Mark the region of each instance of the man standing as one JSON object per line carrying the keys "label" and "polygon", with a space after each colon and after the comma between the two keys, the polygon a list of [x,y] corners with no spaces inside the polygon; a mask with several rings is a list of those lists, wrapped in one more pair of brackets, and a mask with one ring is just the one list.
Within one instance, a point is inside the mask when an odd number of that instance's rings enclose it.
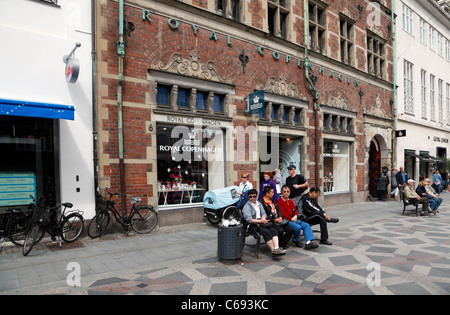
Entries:
{"label": "man standing", "polygon": [[298,206],[297,206],[301,196],[305,190],[309,187],[309,183],[306,180],[304,176],[300,174],[296,174],[296,166],[294,165],[289,165],[288,169],[289,173],[289,175],[286,179],[286,185],[289,186],[290,190],[290,194],[289,198],[293,201],[295,206],[298,208]]}

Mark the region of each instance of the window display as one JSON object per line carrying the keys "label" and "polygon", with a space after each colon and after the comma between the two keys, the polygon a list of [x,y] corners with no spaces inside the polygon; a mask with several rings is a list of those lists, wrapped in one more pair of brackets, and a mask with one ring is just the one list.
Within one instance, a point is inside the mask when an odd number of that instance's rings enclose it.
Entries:
{"label": "window display", "polygon": [[324,152],[323,156],[324,170],[324,177],[323,181],[325,193],[336,192],[346,192],[350,190],[350,175],[349,166],[350,162],[349,155],[349,150],[350,144],[345,142],[329,141],[324,141]]}
{"label": "window display", "polygon": [[157,125],[157,145],[158,203],[159,206],[189,205],[197,203],[202,203],[205,192],[218,187],[224,187],[223,135],[220,128],[216,134],[210,132],[210,129],[206,129],[184,126],[162,125]]}

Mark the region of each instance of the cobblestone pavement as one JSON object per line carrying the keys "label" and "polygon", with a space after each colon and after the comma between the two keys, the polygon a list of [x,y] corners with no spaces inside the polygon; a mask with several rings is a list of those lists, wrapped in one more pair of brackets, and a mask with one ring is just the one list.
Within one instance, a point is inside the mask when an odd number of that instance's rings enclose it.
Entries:
{"label": "cobblestone pavement", "polygon": [[[97,240],[84,239],[71,245],[63,244],[63,249],[51,242],[42,244],[27,257],[12,247],[0,255],[0,294],[131,294],[232,295],[353,294],[450,294],[450,212],[445,200],[450,198],[449,194],[443,194],[444,202],[437,216],[417,217],[412,214],[401,216],[402,204],[394,201],[384,202],[371,202],[330,208],[327,213],[340,219],[340,223],[328,225],[333,246],[321,245],[318,249],[310,251],[290,246],[286,255],[276,259],[271,257],[267,246],[263,245],[258,259],[256,249],[245,246],[243,258],[236,261],[224,261],[217,258],[217,229],[209,224],[196,224],[174,227],[175,231],[163,228],[149,235],[126,237],[119,234],[110,235]],[[79,286],[69,286],[74,268],[72,262],[78,264],[81,275]],[[248,237],[246,243],[252,243],[252,238]]]}

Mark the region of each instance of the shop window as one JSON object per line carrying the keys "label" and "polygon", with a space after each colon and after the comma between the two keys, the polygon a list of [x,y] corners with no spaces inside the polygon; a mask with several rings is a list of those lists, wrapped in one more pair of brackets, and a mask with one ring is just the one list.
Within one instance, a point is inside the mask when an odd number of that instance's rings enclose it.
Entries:
{"label": "shop window", "polygon": [[50,119],[23,117],[0,116],[0,208],[14,206],[25,206],[32,202],[28,195],[32,195],[38,199],[43,198],[50,205],[56,204],[57,195],[56,183],[60,182],[56,178],[56,167],[58,164],[54,143],[56,143],[57,125],[54,120]]}
{"label": "shop window", "polygon": [[349,152],[350,144],[346,142],[330,141],[324,141],[324,151],[323,155],[324,171],[324,193],[348,192],[350,189],[350,158]]}
{"label": "shop window", "polygon": [[158,205],[163,207],[168,206],[172,207],[175,206],[185,207],[189,205],[201,204],[206,191],[223,187],[225,170],[224,167],[224,134],[219,132],[212,135],[208,128],[204,129],[199,129],[188,126],[177,126],[171,125],[157,124],[157,171],[158,193]]}

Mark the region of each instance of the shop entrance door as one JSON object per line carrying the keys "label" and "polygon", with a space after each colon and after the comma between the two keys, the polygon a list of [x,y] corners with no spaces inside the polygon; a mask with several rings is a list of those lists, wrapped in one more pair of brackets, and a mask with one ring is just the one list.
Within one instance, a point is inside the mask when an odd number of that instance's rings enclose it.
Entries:
{"label": "shop entrance door", "polygon": [[371,142],[369,154],[369,192],[373,197],[377,197],[377,185],[379,177],[381,173],[381,152],[379,144],[376,138],[374,137]]}

